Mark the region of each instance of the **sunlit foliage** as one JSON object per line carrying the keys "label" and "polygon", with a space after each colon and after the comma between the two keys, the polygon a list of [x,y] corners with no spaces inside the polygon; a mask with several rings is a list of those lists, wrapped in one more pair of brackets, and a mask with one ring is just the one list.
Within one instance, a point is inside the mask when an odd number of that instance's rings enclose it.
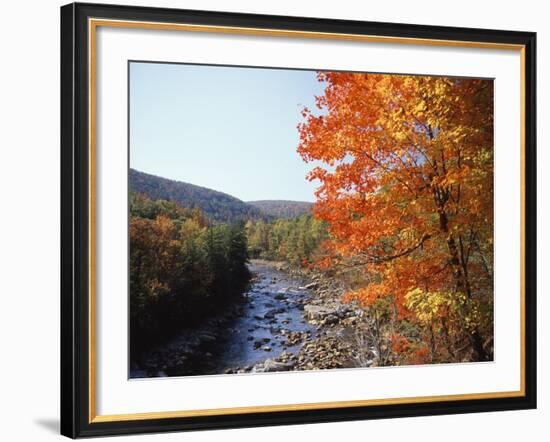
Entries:
{"label": "sunlit foliage", "polygon": [[394,332],[389,344],[409,355],[408,363],[492,359],[493,313],[493,82],[488,80],[330,72],[318,74],[318,79],[326,84],[325,94],[317,99],[318,110],[303,109],[304,123],[299,125],[300,141],[298,151],[304,160],[322,162],[309,175],[309,180],[318,180],[317,201],[314,211],[317,218],[327,223],[330,239],[325,245],[331,253],[324,266],[361,268],[368,283],[348,293],[347,300],[355,299],[371,311],[381,299],[387,300],[387,320]]}

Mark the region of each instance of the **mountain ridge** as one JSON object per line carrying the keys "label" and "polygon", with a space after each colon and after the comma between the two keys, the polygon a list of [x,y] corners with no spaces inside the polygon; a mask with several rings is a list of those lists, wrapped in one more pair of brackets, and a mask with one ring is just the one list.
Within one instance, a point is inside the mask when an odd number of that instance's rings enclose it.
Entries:
{"label": "mountain ridge", "polygon": [[190,208],[198,207],[212,220],[218,222],[232,222],[250,219],[270,221],[275,218],[290,218],[310,212],[313,203],[288,200],[263,200],[246,202],[229,194],[216,190],[177,180],[162,177],[130,168],[129,173],[129,188],[131,192],[140,193],[154,200],[161,199],[171,201],[183,207]]}

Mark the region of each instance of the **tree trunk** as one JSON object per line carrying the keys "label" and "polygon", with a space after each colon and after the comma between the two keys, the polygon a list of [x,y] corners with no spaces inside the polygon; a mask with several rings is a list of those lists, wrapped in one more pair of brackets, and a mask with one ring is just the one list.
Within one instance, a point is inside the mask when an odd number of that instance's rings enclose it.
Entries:
{"label": "tree trunk", "polygon": [[[468,277],[463,271],[460,262],[457,245],[455,240],[448,230],[448,219],[444,210],[440,209],[439,214],[440,228],[447,236],[447,244],[449,252],[449,263],[451,266],[458,291],[463,291],[466,295],[468,300],[471,300],[472,296],[470,283]],[[473,359],[476,361],[484,361],[488,360],[488,355],[483,346],[483,340],[477,326],[473,330],[467,332],[473,351]]]}

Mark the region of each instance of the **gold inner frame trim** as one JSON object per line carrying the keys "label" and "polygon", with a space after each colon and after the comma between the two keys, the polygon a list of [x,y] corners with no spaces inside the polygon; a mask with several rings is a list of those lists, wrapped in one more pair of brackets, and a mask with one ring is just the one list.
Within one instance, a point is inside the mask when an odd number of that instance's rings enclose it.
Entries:
{"label": "gold inner frame trim", "polygon": [[[271,29],[188,24],[132,21],[90,18],[88,22],[89,50],[88,60],[89,118],[89,257],[89,405],[88,421],[92,423],[207,416],[310,410],[435,402],[522,397],[525,393],[525,236],[525,86],[525,46],[520,44],[503,44],[499,43],[384,36]],[[199,409],[121,414],[103,415],[96,415],[96,210],[96,31],[99,26],[106,27],[227,34],[348,41],[377,43],[491,49],[515,51],[520,52],[520,166],[521,170],[520,197],[521,221],[520,240],[520,390],[514,391],[460,394],[326,402],[238,407],[213,409]]]}

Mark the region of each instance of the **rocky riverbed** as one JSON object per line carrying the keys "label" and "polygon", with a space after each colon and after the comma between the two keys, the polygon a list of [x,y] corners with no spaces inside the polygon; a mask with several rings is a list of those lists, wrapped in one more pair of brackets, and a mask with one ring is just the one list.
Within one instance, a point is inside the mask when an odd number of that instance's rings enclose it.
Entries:
{"label": "rocky riverbed", "polygon": [[325,278],[318,274],[305,274],[292,270],[282,263],[253,260],[249,266],[254,276],[250,286],[241,303],[218,317],[211,319],[199,329],[184,330],[170,342],[153,349],[131,364],[130,377],[137,378],[144,377],[273,372],[280,371],[325,369],[364,366],[371,365],[376,356],[375,351],[366,347],[357,336],[358,325],[364,326],[366,322],[361,309],[339,301],[344,288],[333,280]]}

